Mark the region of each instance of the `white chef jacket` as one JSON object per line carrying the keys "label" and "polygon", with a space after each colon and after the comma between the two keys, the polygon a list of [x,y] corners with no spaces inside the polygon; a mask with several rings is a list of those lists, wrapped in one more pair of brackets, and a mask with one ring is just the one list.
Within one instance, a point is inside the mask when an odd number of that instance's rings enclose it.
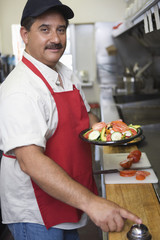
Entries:
{"label": "white chef jacket", "polygon": [[[14,155],[12,150],[17,147],[30,145],[34,144],[45,148],[47,140],[55,131],[58,121],[58,115],[56,105],[52,96],[48,89],[40,78],[33,73],[23,62],[19,62],[13,71],[9,75],[0,87],[0,149],[7,154]],[[8,224],[8,223],[25,222],[44,224],[41,216],[35,196],[30,177],[21,170],[17,160],[3,156],[1,164],[1,177],[0,181],[1,187],[1,202],[3,223]],[[80,84],[73,72],[61,63],[57,63],[56,68],[62,79],[64,88],[56,85],[58,78],[58,73],[42,63],[38,61],[24,51],[24,56],[35,65],[46,79],[56,93],[57,92],[68,91],[73,89],[73,82],[79,90],[87,110],[90,111],[90,108],[80,87]],[[72,229],[81,227],[85,225],[87,220],[86,214],[83,214],[79,223],[64,223],[53,227],[64,229]]]}

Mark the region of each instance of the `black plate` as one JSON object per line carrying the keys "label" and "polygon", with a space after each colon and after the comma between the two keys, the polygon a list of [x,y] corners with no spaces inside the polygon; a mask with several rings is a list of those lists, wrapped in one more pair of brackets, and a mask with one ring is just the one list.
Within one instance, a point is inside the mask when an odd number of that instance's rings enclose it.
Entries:
{"label": "black plate", "polygon": [[92,141],[87,139],[83,136],[86,132],[90,130],[90,128],[83,130],[79,135],[79,136],[83,141],[96,145],[106,146],[107,145],[121,145],[129,142],[142,135],[143,132],[141,128],[138,128],[137,135],[130,137],[130,138],[117,141],[105,141],[107,142],[99,141]]}
{"label": "black plate", "polygon": [[142,135],[138,137],[137,137],[131,141],[123,144],[122,145],[126,146],[130,145],[134,145],[139,143],[143,141],[145,138],[145,137],[146,136]]}

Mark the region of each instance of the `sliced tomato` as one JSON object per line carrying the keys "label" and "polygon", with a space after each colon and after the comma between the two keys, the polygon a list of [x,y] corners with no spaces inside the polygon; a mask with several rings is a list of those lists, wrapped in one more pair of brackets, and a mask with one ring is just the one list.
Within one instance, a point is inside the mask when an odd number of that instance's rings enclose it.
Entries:
{"label": "sliced tomato", "polygon": [[136,174],[136,170],[124,170],[120,171],[120,176],[125,177],[131,177],[135,175]]}
{"label": "sliced tomato", "polygon": [[127,157],[128,158],[132,158],[133,159],[133,163],[136,163],[140,161],[141,156],[141,152],[138,150],[135,150],[131,151]]}
{"label": "sliced tomato", "polygon": [[92,129],[95,130],[101,131],[103,128],[107,126],[105,122],[100,122],[93,124]]}
{"label": "sliced tomato", "polygon": [[137,135],[137,131],[132,128],[130,128],[128,129],[132,132],[132,136],[133,136]]}
{"label": "sliced tomato", "polygon": [[143,180],[148,176],[150,175],[150,172],[146,171],[142,171],[144,170],[140,171],[136,171],[136,179],[139,180]]}
{"label": "sliced tomato", "polygon": [[142,157],[141,156],[141,151],[137,149],[138,150],[134,150],[129,153],[135,155]]}
{"label": "sliced tomato", "polygon": [[129,128],[127,124],[125,123],[120,119],[121,120],[113,121],[111,123],[112,129],[115,131],[121,132],[125,132],[125,131],[129,130]]}
{"label": "sliced tomato", "polygon": [[149,176],[150,174],[150,172],[142,170],[140,171],[136,171],[136,175],[140,174],[145,176]]}
{"label": "sliced tomato", "polygon": [[136,179],[139,180],[143,180],[147,177],[146,176],[142,174],[137,174],[136,172]]}
{"label": "sliced tomato", "polygon": [[84,138],[88,139],[89,134],[94,130],[92,129],[88,130],[84,135],[83,134]]}
{"label": "sliced tomato", "polygon": [[111,141],[111,134],[107,134],[106,139],[107,141]]}
{"label": "sliced tomato", "polygon": [[140,157],[136,155],[130,154],[126,157],[133,160],[131,161],[134,163],[136,163],[140,161]]}
{"label": "sliced tomato", "polygon": [[128,159],[130,158],[127,159],[120,162],[120,166],[124,168],[125,169],[129,169],[131,167],[132,163],[132,159]]}

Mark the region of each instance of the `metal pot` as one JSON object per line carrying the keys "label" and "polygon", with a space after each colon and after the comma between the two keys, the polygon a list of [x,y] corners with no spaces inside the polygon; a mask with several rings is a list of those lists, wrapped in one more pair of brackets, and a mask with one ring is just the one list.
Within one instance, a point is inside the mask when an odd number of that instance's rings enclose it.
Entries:
{"label": "metal pot", "polygon": [[143,79],[141,78],[136,78],[132,76],[125,76],[123,77],[124,87],[125,89],[127,94],[132,94],[141,92],[142,88],[143,90],[144,84]]}
{"label": "metal pot", "polygon": [[124,87],[125,89],[127,94],[133,94],[135,91],[135,78],[131,76],[125,76],[123,77]]}

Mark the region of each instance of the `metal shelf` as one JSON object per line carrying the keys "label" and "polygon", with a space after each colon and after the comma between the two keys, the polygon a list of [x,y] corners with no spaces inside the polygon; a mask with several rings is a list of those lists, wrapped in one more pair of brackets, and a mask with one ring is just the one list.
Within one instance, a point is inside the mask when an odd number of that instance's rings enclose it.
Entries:
{"label": "metal shelf", "polygon": [[147,2],[142,9],[139,10],[141,11],[139,11],[133,16],[123,22],[117,29],[113,30],[112,35],[113,37],[117,37],[126,32],[130,29],[134,27],[136,25],[144,20],[145,15],[147,12],[147,11],[151,10],[152,14],[153,12],[153,8],[157,3],[160,9],[160,1],[158,0],[151,0]]}

